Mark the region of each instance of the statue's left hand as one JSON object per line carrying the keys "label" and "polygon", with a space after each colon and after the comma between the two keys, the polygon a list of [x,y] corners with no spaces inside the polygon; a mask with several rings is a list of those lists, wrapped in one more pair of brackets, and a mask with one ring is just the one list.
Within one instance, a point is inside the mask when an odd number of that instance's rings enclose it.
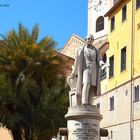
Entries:
{"label": "statue's left hand", "polygon": [[101,67],[106,64],[101,60],[99,62],[99,66]]}
{"label": "statue's left hand", "polygon": [[101,70],[106,69],[104,68],[111,66],[109,64],[105,63],[101,66]]}

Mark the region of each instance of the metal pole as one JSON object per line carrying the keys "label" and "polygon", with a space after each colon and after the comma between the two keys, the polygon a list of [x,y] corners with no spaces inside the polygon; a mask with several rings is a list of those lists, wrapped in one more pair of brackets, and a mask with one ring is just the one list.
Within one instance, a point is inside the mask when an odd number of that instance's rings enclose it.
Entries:
{"label": "metal pole", "polygon": [[130,103],[130,140],[133,140],[133,120],[134,114],[133,110],[134,112],[133,107],[133,90],[134,86],[133,88],[134,83],[133,79],[134,73],[134,0],[132,0],[132,19],[131,23],[132,21],[131,25],[132,23],[131,28],[131,34],[132,32],[131,37],[131,88]]}

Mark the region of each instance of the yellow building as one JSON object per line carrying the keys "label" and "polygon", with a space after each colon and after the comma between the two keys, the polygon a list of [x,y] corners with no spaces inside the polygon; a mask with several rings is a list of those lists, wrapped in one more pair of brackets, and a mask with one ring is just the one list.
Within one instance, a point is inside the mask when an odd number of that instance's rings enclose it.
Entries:
{"label": "yellow building", "polygon": [[103,116],[103,120],[101,122],[101,128],[107,128],[109,132],[109,136],[106,138],[102,138],[102,140],[140,140],[140,106],[139,97],[140,75],[140,0],[119,0],[105,15],[105,17],[108,17],[108,34],[109,48],[106,53],[107,55],[107,60],[110,65],[109,69],[107,71],[107,78],[101,81],[102,89],[102,95],[96,99],[94,103],[100,107],[100,111]]}

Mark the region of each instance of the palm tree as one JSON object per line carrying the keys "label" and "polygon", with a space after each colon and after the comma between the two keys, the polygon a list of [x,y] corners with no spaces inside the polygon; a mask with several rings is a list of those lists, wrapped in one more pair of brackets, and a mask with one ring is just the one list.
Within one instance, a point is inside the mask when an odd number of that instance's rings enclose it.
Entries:
{"label": "palm tree", "polygon": [[43,136],[49,139],[51,135],[55,133],[59,126],[62,126],[62,124],[65,124],[63,117],[65,113],[68,100],[66,95],[67,89],[64,78],[62,77],[64,61],[59,57],[54,49],[56,43],[51,37],[47,36],[37,43],[39,32],[38,26],[35,26],[30,34],[28,30],[19,23],[19,28],[17,33],[15,30],[8,32],[7,37],[3,36],[2,35],[3,39],[0,43],[0,71],[4,76],[6,83],[5,88],[7,85],[6,92],[0,92],[0,104],[1,102],[0,110],[1,108],[0,117],[0,121],[9,128],[12,132],[15,140],[22,140],[24,136],[25,140],[43,140]]}
{"label": "palm tree", "polygon": [[62,60],[60,61],[60,57],[58,57],[56,51],[54,50],[54,46],[56,45],[55,41],[50,37],[48,36],[44,38],[38,43],[37,44],[38,33],[39,35],[39,30],[38,26],[35,26],[32,31],[31,35],[30,35],[28,30],[20,24],[19,25],[19,31],[17,32],[13,31],[9,32],[8,33],[6,37],[3,36],[3,41],[1,41],[0,46],[0,70],[5,72],[12,83],[16,83],[17,81],[17,85],[20,81],[20,80],[24,80],[25,76],[27,75],[33,77],[38,80],[35,81],[39,83],[41,83],[40,78],[46,76],[46,79],[49,75],[53,75],[58,74],[58,73],[60,69],[60,63]]}

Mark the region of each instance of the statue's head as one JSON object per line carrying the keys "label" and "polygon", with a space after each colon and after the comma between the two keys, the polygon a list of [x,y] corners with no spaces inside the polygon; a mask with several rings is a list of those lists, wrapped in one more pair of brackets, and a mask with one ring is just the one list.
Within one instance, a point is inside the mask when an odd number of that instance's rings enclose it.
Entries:
{"label": "statue's head", "polygon": [[92,44],[94,41],[94,36],[92,34],[88,34],[85,39],[85,42],[86,40],[87,44],[92,45]]}

